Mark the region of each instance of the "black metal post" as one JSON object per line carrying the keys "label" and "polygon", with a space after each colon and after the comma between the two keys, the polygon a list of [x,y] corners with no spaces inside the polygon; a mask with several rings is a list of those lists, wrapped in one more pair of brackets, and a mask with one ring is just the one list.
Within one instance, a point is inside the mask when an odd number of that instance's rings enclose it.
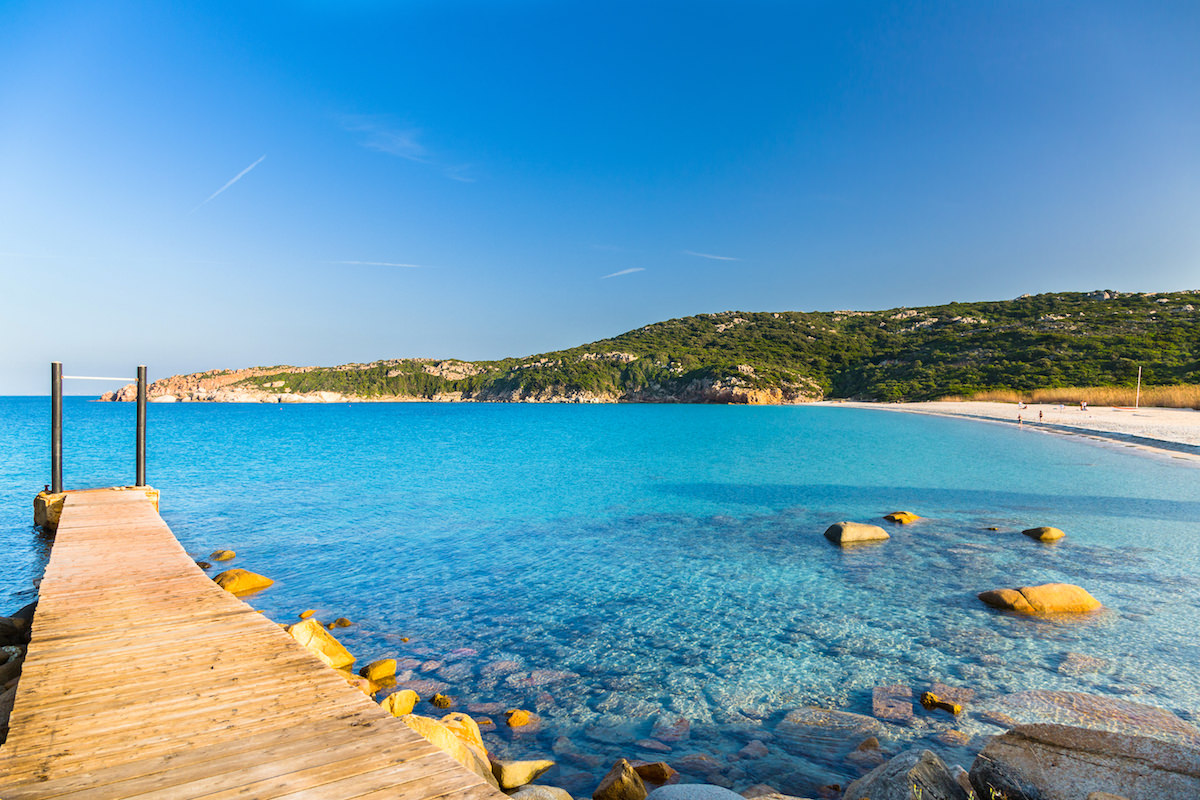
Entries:
{"label": "black metal post", "polygon": [[55,494],[63,491],[62,469],[62,362],[51,362],[51,395],[52,399],[51,420],[51,490]]}
{"label": "black metal post", "polygon": [[137,403],[136,426],[136,486],[146,486],[145,466],[147,384],[147,367],[140,364],[137,368]]}

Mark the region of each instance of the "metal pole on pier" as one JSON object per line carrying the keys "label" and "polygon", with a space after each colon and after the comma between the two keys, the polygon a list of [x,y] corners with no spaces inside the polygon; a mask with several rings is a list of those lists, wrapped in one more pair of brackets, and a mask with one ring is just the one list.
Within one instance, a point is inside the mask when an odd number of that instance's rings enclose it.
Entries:
{"label": "metal pole on pier", "polygon": [[62,362],[51,362],[51,396],[52,400],[51,417],[51,492],[58,493],[63,491],[62,467]]}
{"label": "metal pole on pier", "polygon": [[147,382],[147,367],[140,364],[137,368],[137,401],[136,424],[136,486],[146,486],[145,466]]}

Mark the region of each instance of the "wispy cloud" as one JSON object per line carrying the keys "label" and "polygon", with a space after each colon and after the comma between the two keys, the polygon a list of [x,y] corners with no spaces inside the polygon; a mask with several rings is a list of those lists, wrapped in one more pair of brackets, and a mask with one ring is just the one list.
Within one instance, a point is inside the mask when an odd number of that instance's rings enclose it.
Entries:
{"label": "wispy cloud", "polygon": [[422,131],[417,128],[395,124],[385,117],[358,115],[342,116],[341,123],[345,130],[358,135],[359,144],[366,148],[438,169],[449,179],[461,182],[474,182],[474,178],[467,174],[470,165],[445,163],[430,153],[422,141]]}
{"label": "wispy cloud", "polygon": [[725,256],[703,253],[686,250],[682,253],[689,255],[706,259],[721,261],[740,261],[740,258]]}
{"label": "wispy cloud", "polygon": [[600,279],[607,279],[639,272],[646,268],[631,268],[612,273],[604,276]]}
{"label": "wispy cloud", "polygon": [[330,261],[325,263],[344,265],[397,267],[406,268],[427,268],[427,265],[393,262],[371,261],[347,260],[341,260],[339,261]]}
{"label": "wispy cloud", "polygon": [[215,192],[188,213],[193,213],[217,197],[236,183],[257,166],[267,157],[264,154],[236,175]]}

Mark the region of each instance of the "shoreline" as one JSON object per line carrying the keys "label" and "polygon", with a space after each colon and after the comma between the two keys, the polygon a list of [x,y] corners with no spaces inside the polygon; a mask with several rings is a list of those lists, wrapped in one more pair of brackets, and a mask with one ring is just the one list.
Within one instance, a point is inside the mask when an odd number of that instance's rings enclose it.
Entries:
{"label": "shoreline", "polygon": [[1200,464],[1200,411],[1189,409],[1150,407],[1131,409],[1108,407],[1090,407],[1081,411],[1079,407],[1056,404],[1023,404],[977,401],[934,401],[895,403],[849,401],[822,401],[813,405],[921,414],[1016,426],[1048,434],[1079,436],[1103,442],[1141,449],[1158,455]]}

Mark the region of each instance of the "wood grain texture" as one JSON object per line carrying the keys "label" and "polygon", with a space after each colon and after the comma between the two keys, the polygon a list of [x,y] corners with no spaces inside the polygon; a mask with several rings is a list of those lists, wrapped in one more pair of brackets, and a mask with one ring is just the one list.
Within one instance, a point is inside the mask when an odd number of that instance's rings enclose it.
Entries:
{"label": "wood grain texture", "polygon": [[68,493],[45,574],[6,743],[0,749],[0,798],[95,798],[99,800],[214,798],[384,798],[495,800],[506,797],[392,717],[262,615],[217,586],[187,555],[143,491],[104,489]]}

